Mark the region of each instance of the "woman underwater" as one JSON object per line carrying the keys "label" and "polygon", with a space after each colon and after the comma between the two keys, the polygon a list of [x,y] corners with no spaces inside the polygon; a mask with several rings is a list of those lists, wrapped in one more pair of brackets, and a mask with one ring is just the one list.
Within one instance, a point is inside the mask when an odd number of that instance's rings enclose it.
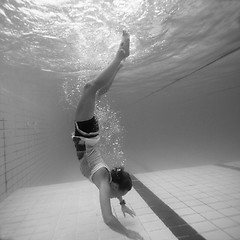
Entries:
{"label": "woman underwater", "polygon": [[131,239],[143,240],[140,234],[124,227],[112,213],[110,198],[118,198],[120,202],[121,208],[124,215],[128,214],[134,217],[135,213],[125,205],[126,203],[122,198],[132,187],[132,182],[129,173],[125,172],[123,167],[110,169],[108,167],[104,162],[98,149],[97,148],[97,144],[100,139],[99,134],[99,128],[98,121],[94,113],[95,111],[95,102],[100,99],[102,95],[108,91],[117,73],[122,66],[122,61],[129,56],[129,47],[130,41],[129,34],[125,31],[123,31],[121,43],[113,61],[109,64],[107,68],[100,73],[95,79],[85,84],[82,95],[78,104],[75,116],[75,131],[72,136],[80,163],[80,168],[83,175],[96,185],[99,190],[99,195],[101,210],[104,222],[113,230]]}

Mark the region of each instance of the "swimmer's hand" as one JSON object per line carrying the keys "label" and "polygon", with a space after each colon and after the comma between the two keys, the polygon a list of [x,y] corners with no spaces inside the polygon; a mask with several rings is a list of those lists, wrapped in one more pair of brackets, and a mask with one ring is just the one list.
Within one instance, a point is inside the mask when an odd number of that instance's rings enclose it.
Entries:
{"label": "swimmer's hand", "polygon": [[132,230],[127,229],[126,234],[126,235],[129,239],[140,240],[144,240],[144,238],[138,233]]}
{"label": "swimmer's hand", "polygon": [[124,217],[126,217],[126,213],[133,217],[136,216],[135,212],[127,207],[126,205],[122,205],[121,209],[123,213]]}

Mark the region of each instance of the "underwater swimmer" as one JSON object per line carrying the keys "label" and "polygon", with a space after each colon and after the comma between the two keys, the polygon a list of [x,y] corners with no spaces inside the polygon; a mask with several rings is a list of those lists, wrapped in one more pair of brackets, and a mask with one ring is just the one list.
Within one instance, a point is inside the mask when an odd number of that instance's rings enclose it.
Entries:
{"label": "underwater swimmer", "polygon": [[124,204],[126,204],[122,197],[132,188],[132,181],[129,174],[121,167],[110,170],[104,162],[98,149],[97,148],[97,144],[100,139],[99,134],[99,128],[98,121],[94,113],[95,111],[95,102],[100,99],[102,95],[106,93],[110,88],[117,73],[122,66],[122,60],[126,59],[129,55],[129,45],[130,41],[129,34],[125,31],[123,31],[121,43],[119,48],[113,60],[106,69],[101,72],[95,79],[87,83],[83,88],[83,92],[78,104],[75,116],[75,131],[72,136],[75,146],[78,158],[80,162],[80,169],[83,175],[96,185],[99,190],[99,195],[101,210],[104,222],[113,230],[131,239],[139,240],[143,240],[139,233],[128,229],[124,227],[112,213],[110,198],[119,198],[120,203],[123,214],[128,214],[133,217],[136,214]]}

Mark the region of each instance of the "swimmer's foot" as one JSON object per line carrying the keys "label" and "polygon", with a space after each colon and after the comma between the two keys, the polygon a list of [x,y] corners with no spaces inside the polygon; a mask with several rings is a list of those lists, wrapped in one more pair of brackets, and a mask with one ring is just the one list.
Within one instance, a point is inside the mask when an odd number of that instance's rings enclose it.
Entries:
{"label": "swimmer's foot", "polygon": [[117,56],[121,58],[121,60],[122,60],[128,57],[130,53],[129,47],[130,45],[130,37],[128,32],[124,30],[123,29],[122,39],[120,44],[119,49],[117,53]]}

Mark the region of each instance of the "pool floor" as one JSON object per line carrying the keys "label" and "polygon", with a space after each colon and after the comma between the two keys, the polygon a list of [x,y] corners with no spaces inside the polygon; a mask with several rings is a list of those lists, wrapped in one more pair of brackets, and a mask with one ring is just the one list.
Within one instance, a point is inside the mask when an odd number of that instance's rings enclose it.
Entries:
{"label": "pool floor", "polygon": [[[240,240],[240,161],[218,165],[211,165],[159,171],[137,174],[133,176],[133,183],[134,187],[125,197],[128,206],[136,212],[137,216],[133,218],[129,216],[124,217],[117,199],[112,199],[112,209],[114,214],[124,226],[138,232],[147,240],[172,240],[176,239],[187,240],[205,239],[210,240]],[[127,238],[113,231],[105,225],[102,219],[98,197],[98,189],[88,181],[74,182],[52,185],[20,189],[12,194],[6,199],[0,203],[0,240],[83,240],[123,240]]]}

